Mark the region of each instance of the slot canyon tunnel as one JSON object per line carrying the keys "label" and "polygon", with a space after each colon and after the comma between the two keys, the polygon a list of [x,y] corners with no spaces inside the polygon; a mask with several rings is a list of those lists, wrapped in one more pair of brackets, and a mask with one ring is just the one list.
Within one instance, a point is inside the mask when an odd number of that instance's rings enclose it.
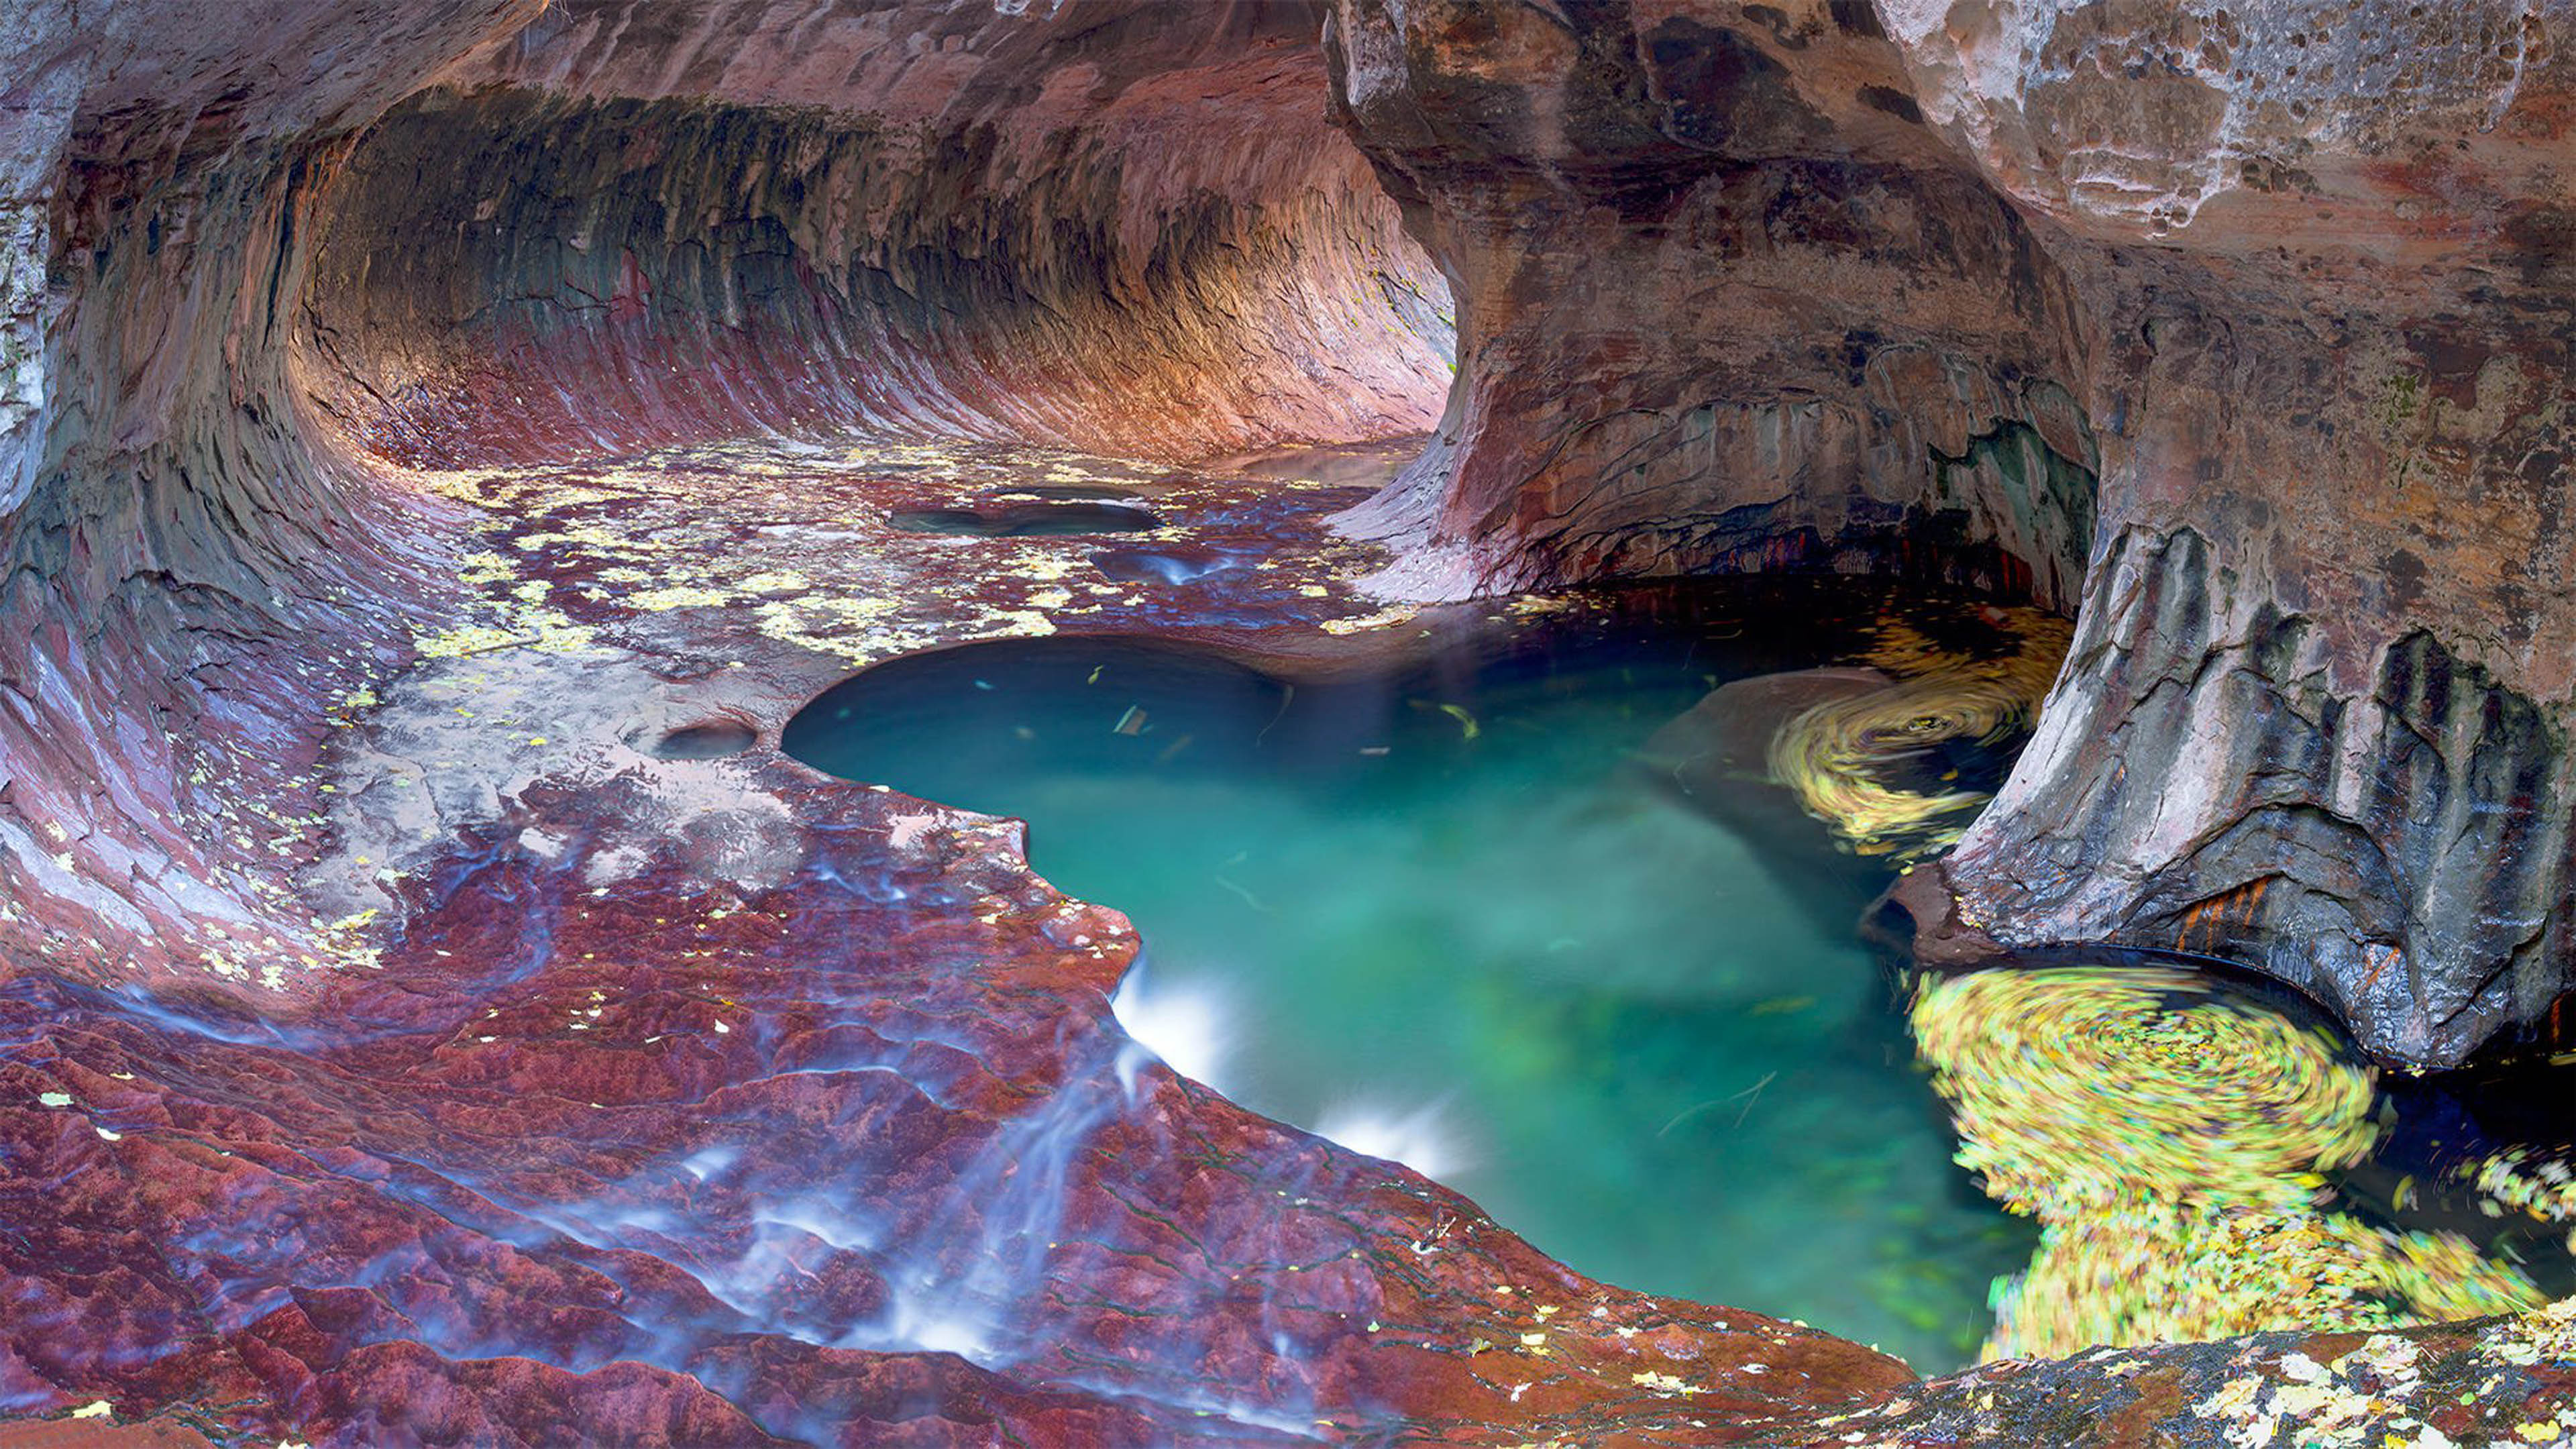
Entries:
{"label": "slot canyon tunnel", "polygon": [[[2490,1073],[2548,1098],[2576,1081],[2576,532],[2566,475],[2576,371],[2576,6],[2557,0],[1956,0],[0,0],[0,1444],[136,1444],[2440,1444],[2576,1442],[2576,1296],[2539,1270],[2505,1299],[2281,1290],[2273,1312],[1935,1374],[1803,1322],[1597,1283],[1425,1175],[1255,1112],[1162,1064],[1111,1005],[1141,942],[1120,901],[1059,892],[1016,821],[825,774],[780,746],[791,719],[857,670],[998,641],[1149,635],[1308,681],[1342,679],[1444,637],[1678,577],[1905,585],[2054,628],[2065,658],[2020,655],[2035,714],[1984,810],[1896,873],[1869,926],[1934,974],[2021,961],[2200,962],[2277,996],[2352,1083]],[[2576,1249],[2575,1143],[2514,1203]],[[1455,746],[1486,722],[1449,703],[1417,711]],[[2367,1252],[2430,1254],[2400,1214]]]}

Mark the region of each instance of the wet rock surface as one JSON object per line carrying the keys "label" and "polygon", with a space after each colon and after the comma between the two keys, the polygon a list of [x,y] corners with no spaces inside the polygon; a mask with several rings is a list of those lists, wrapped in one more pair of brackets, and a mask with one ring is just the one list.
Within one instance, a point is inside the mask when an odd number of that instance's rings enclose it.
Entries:
{"label": "wet rock surface", "polygon": [[[1109,1021],[1106,997],[1137,943],[1113,911],[1066,900],[1026,870],[1015,825],[825,779],[756,745],[719,759],[631,748],[741,717],[763,736],[842,666],[826,652],[744,628],[758,613],[708,604],[735,580],[804,572],[793,598],[854,598],[863,579],[903,605],[839,635],[851,656],[1088,609],[1131,624],[1119,588],[1096,604],[1046,602],[1081,540],[981,538],[879,559],[762,526],[828,500],[893,543],[884,504],[869,524],[849,473],[810,463],[682,501],[667,471],[518,480],[484,514],[510,573],[481,581],[505,625],[528,629],[526,582],[589,623],[438,660],[395,682],[332,754],[336,848],[307,873],[314,897],[384,919],[373,967],[326,978],[304,1010],[256,1012],[218,991],[140,993],[24,973],[12,984],[9,1130],[25,1222],[6,1266],[43,1340],[13,1341],[11,1392],[18,1412],[108,1400],[122,1419],[174,1409],[221,1441],[286,1432],[320,1441],[620,1438],[642,1443],[945,1441],[994,1427],[1048,1443],[1263,1442],[1309,1435],[1498,1442],[1543,1416],[1586,1438],[1688,1429],[1662,1374],[1726,1437],[1911,1379],[1893,1359],[1756,1315],[1649,1300],[1575,1278],[1421,1178],[1247,1114],[1153,1063]],[[1267,545],[1229,602],[1347,621],[1358,553],[1317,536],[1313,518],[1358,494],[1214,480],[1174,499],[1226,546]],[[629,541],[676,537],[642,590],[585,598]],[[911,451],[887,502],[961,466]],[[1311,650],[1356,637],[1307,626]]]}
{"label": "wet rock surface", "polygon": [[[1191,628],[1218,642],[1331,652],[1414,617],[1353,589],[1393,556],[1317,536],[1312,514],[1362,496],[1228,474],[1151,500],[1200,542],[1274,561],[1164,589],[1086,573],[1087,541],[891,538],[937,456],[820,457],[797,437],[851,424],[1178,456],[1423,425],[1446,309],[1324,122],[1325,63],[1301,10],[1225,7],[1195,30],[1144,7],[812,6],[141,1],[0,11],[0,560],[0,1415],[76,1442],[1243,1442],[1316,1433],[1366,1442],[2030,1442],[2034,1424],[2106,1442],[2283,1442],[2322,1371],[2373,1396],[2353,1423],[2507,1430],[2566,1412],[2564,1317],[2407,1335],[2448,1377],[2247,1342],[2102,1355],[1915,1386],[1901,1365],[1820,1332],[1588,1284],[1421,1180],[1247,1115],[1126,1051],[1102,999],[1133,936],[1028,874],[1008,825],[814,777],[758,743],[841,670],[906,648],[1057,627]],[[2321,283],[2312,256],[2139,252],[2123,217],[2023,194],[2012,144],[1959,141],[1966,98],[2020,96],[2011,66],[1942,64],[1923,28],[1841,6],[1645,17],[1651,65],[1533,30],[1537,74],[1606,81],[1569,111],[1515,81],[1445,108],[1494,133],[1633,110],[1640,81],[1676,134],[1582,148],[1579,222],[1526,172],[1431,247],[1460,286],[1471,398],[1520,347],[1525,383],[1607,389],[1649,322],[1734,317],[1722,368],[1633,414],[1654,464],[1619,486],[1613,428],[1533,493],[1502,472],[1458,495],[1478,537],[1421,553],[1422,578],[1528,581],[1658,565],[1823,559],[1921,568],[2062,602],[2093,542],[2195,528],[2250,601],[2322,621],[2312,655],[2258,654],[2257,674],[2445,730],[2407,775],[2528,836],[2529,881],[2428,896],[2420,845],[2394,854],[2408,901],[2541,902],[2515,964],[2434,1026],[2427,1057],[2546,997],[2564,964],[2564,544],[2554,509],[2556,211],[2537,196],[2563,90],[2529,30],[2497,88],[2372,120],[2387,147],[2333,166],[2290,152],[2238,170],[2293,206],[2317,176],[2415,220]],[[1746,184],[1697,198],[1709,238],[1787,237],[1764,294],[1814,295],[1847,278],[1893,341],[1773,346],[1797,313],[1724,285],[1689,309],[1602,286],[1603,326],[1514,332],[1499,303],[1543,299],[1588,244],[1626,281],[1696,226],[1655,168],[1711,151]],[[1979,849],[2062,819],[2073,796],[2034,767],[1953,873],[1986,928],[2074,936],[2080,914]],[[1699,449],[1778,465],[1669,538],[1642,531]],[[2546,743],[2530,801],[2452,761],[2469,730]],[[963,507],[997,485],[1114,486],[1050,454],[951,472]],[[1905,240],[1887,259],[1826,265],[1817,195]],[[2305,922],[2360,899],[2301,837],[2282,869]],[[1515,207],[1539,234],[1525,282],[1458,259]],[[1119,350],[1128,326],[1237,381],[1198,391]],[[2413,140],[2473,112],[2501,96],[2472,171]],[[1853,101],[1789,96],[1796,42],[1849,71]],[[863,212],[892,193],[934,218],[992,196],[953,230],[916,235]],[[1435,46],[1370,52],[1389,95],[1441,72]],[[2404,937],[2412,1003],[2461,978],[2451,956]],[[2086,690],[2120,720],[2176,687],[2144,672]],[[2308,305],[2374,286],[2349,343]],[[1227,147],[1251,137],[1275,163],[1229,192]],[[598,458],[749,430],[763,447]],[[1430,456],[1501,464],[1453,426]],[[2192,737],[2235,735],[2215,701],[2188,713]],[[2310,495],[2234,482],[2245,457]],[[2342,390],[2305,410],[2313,352]],[[1437,220],[1436,176],[1393,198]],[[1776,371],[1824,402],[1752,387]]]}
{"label": "wet rock surface", "polygon": [[[999,1421],[1046,1442],[1259,1442],[1303,1436],[1321,1418],[1360,1436],[1415,1418],[1461,1424],[1541,1412],[1610,1424],[1660,1408],[1628,1375],[1683,1368],[1742,1414],[1901,1381],[1902,1369],[1853,1346],[1753,1317],[1658,1304],[1574,1280],[1436,1187],[1239,1112],[1143,1058],[1106,1019],[1106,992],[1135,943],[1115,914],[1062,900],[1018,865],[1011,827],[819,781],[775,761],[721,769],[729,813],[668,836],[638,828],[654,776],[531,785],[483,848],[423,877],[404,943],[297,1021],[245,1017],[217,1002],[139,1001],[24,979],[9,994],[8,1140],[17,1197],[7,1268],[19,1323],[9,1389],[19,1409],[105,1397],[130,1416],[185,1402],[229,1437],[257,1433],[368,1443],[381,1433],[446,1441],[880,1442],[927,1415],[955,1429]],[[706,883],[728,863],[767,888]]]}

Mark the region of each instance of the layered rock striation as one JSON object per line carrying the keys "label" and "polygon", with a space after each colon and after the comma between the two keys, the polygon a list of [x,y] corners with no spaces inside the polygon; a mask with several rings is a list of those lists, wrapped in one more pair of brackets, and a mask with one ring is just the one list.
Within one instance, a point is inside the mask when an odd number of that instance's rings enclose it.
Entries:
{"label": "layered rock striation", "polygon": [[185,978],[272,994],[333,953],[292,885],[293,870],[320,838],[310,781],[335,697],[410,653],[410,627],[453,592],[438,537],[457,517],[437,501],[378,485],[312,435],[289,381],[290,341],[327,177],[363,126],[462,52],[529,19],[533,4],[213,6],[175,1],[82,11],[22,4],[8,11],[7,104],[0,116],[12,248],[0,284],[12,368],[0,489],[0,947],[14,964],[107,984]]}
{"label": "layered rock striation", "polygon": [[6,475],[0,483],[0,679],[0,877],[15,905],[0,929],[55,965],[119,980],[188,958],[256,991],[282,989],[237,943],[282,942],[288,962],[332,956],[286,878],[317,837],[310,769],[331,707],[405,656],[414,629],[455,599],[456,512],[384,463],[456,467],[756,432],[813,435],[854,427],[1006,436],[1167,457],[1420,428],[1446,382],[1446,298],[1353,151],[1323,121],[1311,13],[1243,5],[1177,30],[1090,6],[1052,17],[864,6],[824,19],[751,7],[556,7],[494,2],[430,7],[116,5],[82,23],[38,5],[12,31],[6,174]]}
{"label": "layered rock striation", "polygon": [[1420,432],[1440,405],[1451,333],[1445,289],[1352,147],[1325,126],[1317,93],[1314,13],[1293,5],[1206,6],[1180,25],[1149,7],[1059,6],[1042,15],[923,6],[825,8],[587,4],[558,7],[382,121],[351,160],[308,304],[308,371],[357,441],[406,462],[507,462],[732,433],[840,428],[995,437],[1157,459],[1203,456],[1293,441]]}
{"label": "layered rock striation", "polygon": [[[1440,293],[1325,116],[1311,17],[1245,8],[1175,30],[1142,12],[836,11],[817,36],[808,7],[568,7],[523,41],[537,5],[162,4],[6,12],[7,478],[0,500],[0,1166],[0,1414],[155,1442],[1266,1442],[1424,1426],[1469,1443],[1516,1437],[1543,1418],[1598,1436],[1672,1417],[1625,1360],[1650,1351],[1747,1420],[1852,1405],[1909,1377],[1893,1360],[1794,1325],[1594,1289],[1426,1182],[1245,1114],[1151,1062],[1106,1010],[1133,933],[1029,873],[1012,827],[817,778],[759,743],[850,656],[1043,620],[1060,574],[995,583],[932,542],[852,550],[843,520],[929,504],[920,448],[792,478],[852,425],[1182,453],[1418,427],[1446,382]],[[601,462],[506,474],[468,465],[774,433],[776,456],[677,461],[610,488]],[[1345,588],[1265,579],[1264,608],[1364,614]],[[844,89],[871,33],[890,48],[863,89]],[[760,62],[748,77],[689,63],[692,47]],[[1238,149],[1274,168],[1225,180]]]}
{"label": "layered rock striation", "polygon": [[2383,1058],[2451,1064],[2503,1027],[2542,1025],[2576,976],[2576,775],[2566,737],[2576,713],[2576,548],[2566,520],[2568,82],[2567,13],[2551,6],[1706,3],[1512,7],[1343,0],[1328,39],[1340,113],[1453,281],[1462,375],[1432,454],[1347,526],[1416,545],[1381,587],[1427,598],[1517,582],[1802,560],[1855,569],[1928,569],[2084,614],[2080,636],[2025,763],[1962,848],[1908,896],[1937,955],[2087,940],[2186,949],[2249,963],[2326,1001]]}
{"label": "layered rock striation", "polygon": [[[778,722],[856,659],[1070,619],[1239,637],[1247,619],[1339,637],[1405,617],[1352,591],[1360,552],[1313,536],[1314,490],[1174,483],[1217,544],[1279,555],[1191,608],[1025,562],[1001,539],[897,540],[891,512],[966,504],[968,439],[1182,456],[1443,423],[1426,461],[1355,518],[1400,546],[1380,585],[1431,594],[1669,570],[1805,564],[1939,576],[2084,613],[2031,761],[1948,867],[1935,942],[2134,939],[2252,957],[2338,1001],[2383,1053],[2439,1061],[2559,990],[2567,962],[2567,561],[2557,506],[2560,72],[2550,11],[2344,12],[1713,5],[1274,5],[195,0],[0,5],[0,1217],[0,1416],[154,1422],[161,1442],[1229,1442],[1843,1442],[1854,1431],[2026,1444],[2253,1425],[2319,1384],[2408,1383],[2460,1435],[2504,1421],[2452,1389],[2492,1380],[2544,1415],[2569,1404],[2564,1314],[2355,1345],[2291,1336],[1918,1383],[1894,1360],[1760,1314],[1660,1302],[1579,1279],[1419,1177],[1253,1118],[1141,1056],[1105,1009],[1133,933],[1034,877],[1009,826],[813,776],[768,748]],[[939,446],[842,450],[852,429]]]}

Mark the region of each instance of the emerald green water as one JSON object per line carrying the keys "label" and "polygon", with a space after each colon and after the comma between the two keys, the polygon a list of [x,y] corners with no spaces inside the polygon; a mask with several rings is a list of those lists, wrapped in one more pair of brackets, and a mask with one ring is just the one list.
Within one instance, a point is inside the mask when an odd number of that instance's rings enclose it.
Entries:
{"label": "emerald green water", "polygon": [[1583,1272],[1625,1286],[1803,1319],[1939,1369],[1969,1361],[1986,1329],[1988,1283],[2027,1260],[2031,1234],[1984,1199],[1956,1166],[1944,1113],[1915,1066],[1885,964],[1855,938],[1854,921],[1887,880],[1883,868],[1830,849],[1824,830],[1751,772],[1685,798],[1639,751],[1722,682],[1846,660],[1883,597],[1827,583],[1648,592],[1534,622],[1443,624],[1416,659],[1322,678],[1259,670],[1172,645],[1060,637],[969,646],[881,665],[826,694],[789,726],[786,748],[827,771],[1030,822],[1033,865],[1068,893],[1123,909],[1142,931],[1147,953],[1117,999],[1122,1023],[1179,1069],[1257,1110],[1411,1166],[1471,1196],[1498,1221]]}

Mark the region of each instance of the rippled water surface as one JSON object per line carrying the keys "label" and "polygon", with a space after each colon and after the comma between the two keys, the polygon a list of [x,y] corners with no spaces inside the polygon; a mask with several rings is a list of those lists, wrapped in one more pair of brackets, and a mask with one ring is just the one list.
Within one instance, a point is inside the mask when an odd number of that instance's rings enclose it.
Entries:
{"label": "rippled water surface", "polygon": [[[1584,1272],[1629,1286],[1806,1319],[1938,1367],[1964,1361],[1986,1330],[1989,1280],[2027,1260],[2031,1234],[1975,1192],[1913,1055],[1883,967],[1852,930],[1890,867],[1843,851],[1760,771],[1759,743],[1783,715],[1848,683],[1830,672],[1712,696],[1731,680],[1845,662],[1868,646],[1884,597],[1823,585],[1774,584],[1607,597],[1532,619],[1448,621],[1414,659],[1353,670],[1255,669],[1194,648],[1061,637],[970,646],[881,665],[824,697],[790,728],[788,748],[822,767],[933,799],[1029,820],[1034,865],[1066,891],[1126,910],[1144,933],[1148,954],[1120,997],[1121,1018],[1181,1068],[1256,1109],[1414,1166],[1472,1196],[1500,1221]],[[1999,772],[2018,740],[1927,753],[1923,765],[1955,787]],[[1913,611],[1971,651],[1999,642],[1966,609]]]}

